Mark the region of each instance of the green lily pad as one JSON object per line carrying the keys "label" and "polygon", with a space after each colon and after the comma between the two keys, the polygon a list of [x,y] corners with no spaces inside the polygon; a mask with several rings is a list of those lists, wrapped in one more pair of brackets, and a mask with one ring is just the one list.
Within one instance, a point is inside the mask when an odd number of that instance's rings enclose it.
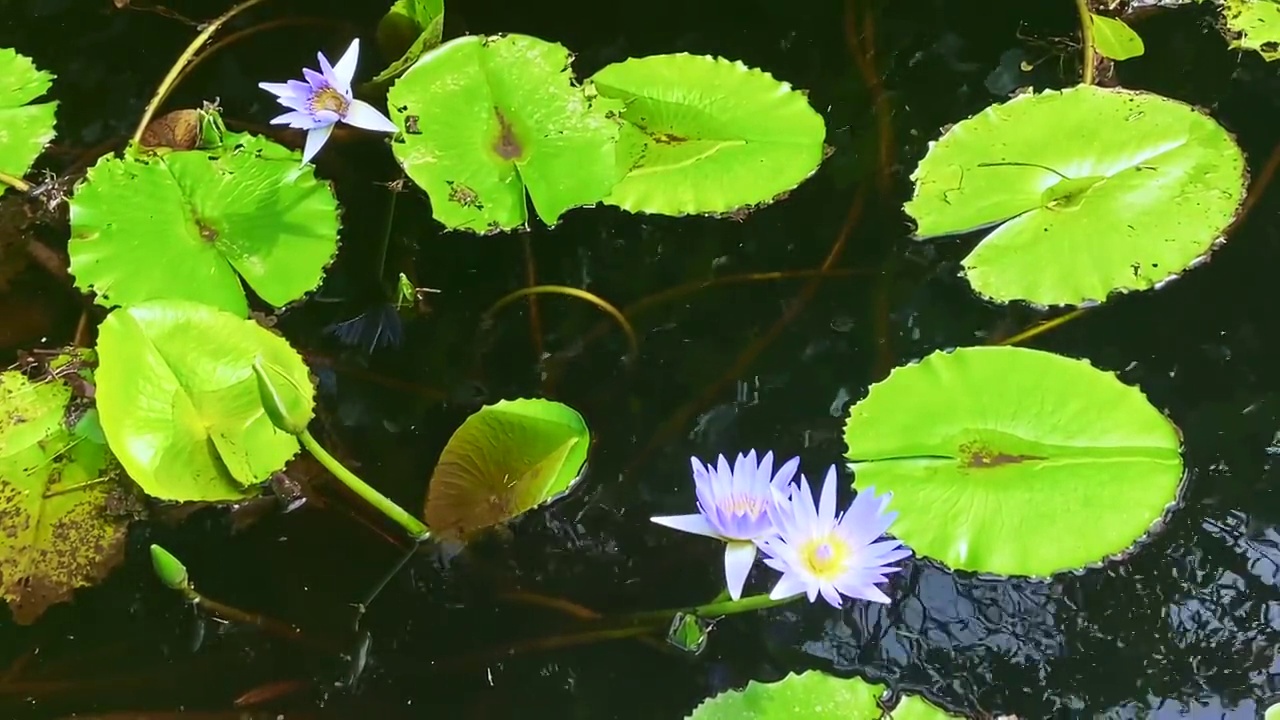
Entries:
{"label": "green lily pad", "polygon": [[399,76],[428,51],[440,45],[444,24],[444,0],[396,0],[388,12],[378,24],[377,33],[378,43],[383,52],[396,58],[388,67],[374,78],[370,84],[376,85],[383,84]]}
{"label": "green lily pad", "polygon": [[[28,104],[48,91],[54,77],[51,73],[38,70],[32,61],[10,49],[0,47],[0,172],[19,178],[27,173],[38,156],[55,136],[55,120],[56,102]],[[8,189],[7,185],[0,183],[0,195]]]}
{"label": "green lily pad", "polygon": [[1141,56],[1145,49],[1142,39],[1132,28],[1120,19],[1090,13],[1094,46],[1098,53],[1114,61],[1121,61]]}
{"label": "green lily pad", "polygon": [[263,407],[255,364],[271,369],[272,377],[304,394],[308,405],[314,402],[314,391],[305,363],[286,341],[252,321],[209,306],[185,300],[160,300],[118,309],[111,312],[99,327],[99,363],[96,398],[104,432],[124,468],[149,496],[167,500],[232,501],[258,493],[258,487],[299,451],[295,437],[275,426]]}
{"label": "green lily pad", "polygon": [[432,475],[425,506],[425,520],[437,537],[467,538],[478,531],[508,521],[567,492],[582,474],[591,442],[587,425],[579,413],[564,404],[542,399],[502,400],[484,407],[466,419],[448,440]]}
{"label": "green lily pad", "polygon": [[1021,299],[1040,305],[1075,305],[1105,300],[1112,292],[1154,288],[1202,260],[1217,245],[1243,202],[1247,183],[1245,156],[1229,134],[1209,116],[1183,103],[1146,92],[1081,86],[1016,97],[955,125],[933,144],[913,174],[915,193],[904,209],[918,223],[918,238],[932,238],[996,226],[963,261],[965,275],[976,292],[999,302]]}
{"label": "green lily pad", "polygon": [[825,125],[821,116],[810,106],[804,94],[766,72],[720,58],[679,53],[628,59],[605,67],[590,78],[600,95],[626,102],[622,143],[630,169],[604,202],[630,211],[671,215],[726,213],[771,202],[800,184],[815,172],[824,158]]}
{"label": "green lily pad", "polygon": [[1275,0],[1222,0],[1220,4],[1225,30],[1232,48],[1255,51],[1267,61],[1272,61],[1280,58],[1280,3]]}
{"label": "green lily pad", "polygon": [[934,353],[915,364],[899,367],[850,410],[844,434],[857,487],[893,491],[890,507],[900,513],[892,533],[915,551],[957,569],[1005,575],[1046,576],[1083,567],[1121,553],[1156,525],[1178,498],[1183,472],[1179,433],[1172,423],[1148,402],[1141,391],[1082,361],[1040,351],[1013,347],[974,347]]}
{"label": "green lily pad", "polygon": [[50,605],[69,600],[74,590],[101,582],[123,559],[130,516],[111,512],[113,503],[124,491],[91,403],[75,396],[64,378],[75,374],[88,381],[93,375],[82,367],[91,357],[64,357],[49,365],[54,377],[34,382],[20,371],[0,372],[0,593],[7,602],[17,624],[33,624]]}
{"label": "green lily pad", "polygon": [[728,691],[707,700],[697,707],[687,720],[792,720],[803,717],[807,720],[880,720],[886,717],[890,720],[944,720],[958,717],[946,713],[918,697],[907,696],[892,710],[885,714],[878,703],[886,688],[858,678],[841,679],[816,671],[808,671],[800,674],[790,674],[778,681],[770,683],[752,681],[742,690]]}
{"label": "green lily pad", "polygon": [[410,178],[429,194],[435,218],[449,228],[485,232],[513,229],[527,223],[526,190],[540,219],[552,225],[570,208],[598,203],[607,195],[622,174],[617,155],[620,103],[593,96],[573,81],[569,53],[563,46],[524,35],[515,34],[492,37],[466,36],[452,40],[427,53],[388,90],[389,117],[404,131],[392,150]]}
{"label": "green lily pad", "polygon": [[301,165],[300,154],[267,139],[243,133],[227,133],[220,148],[181,151],[131,152],[124,157],[105,156],[90,170],[70,201],[71,238],[68,249],[77,287],[97,293],[97,301],[104,306],[129,306],[155,299],[179,299],[199,302],[246,317],[249,310],[242,281],[267,303],[280,308],[317,287],[336,252],[339,223],[337,202],[330,184],[315,178],[311,165]]}

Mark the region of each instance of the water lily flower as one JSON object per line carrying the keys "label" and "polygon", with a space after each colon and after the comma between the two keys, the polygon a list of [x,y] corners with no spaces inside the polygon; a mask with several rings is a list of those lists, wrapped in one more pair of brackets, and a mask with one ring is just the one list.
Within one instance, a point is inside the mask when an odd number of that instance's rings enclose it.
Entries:
{"label": "water lily flower", "polygon": [[277,96],[277,102],[291,110],[271,120],[271,124],[286,124],[294,128],[308,130],[302,159],[304,164],[316,155],[328,139],[336,123],[341,122],[357,127],[382,132],[398,132],[397,126],[370,104],[354,98],[351,86],[358,59],[360,41],[356,38],[335,65],[331,65],[323,53],[317,53],[320,66],[319,72],[306,68],[302,71],[306,82],[291,80],[285,83],[259,82],[259,87]]}
{"label": "water lily flower", "polygon": [[731,468],[724,455],[719,456],[717,464],[704,466],[696,457],[691,459],[698,509],[698,514],[652,517],[653,522],[679,530],[714,538],[726,542],[725,569],[727,589],[732,599],[739,599],[748,574],[755,560],[757,545],[775,533],[769,512],[774,500],[790,482],[798,468],[799,458],[793,458],[773,473],[773,452],[766,453],[758,464],[756,454],[753,450],[745,455],[739,455]]}
{"label": "water lily flower", "polygon": [[892,494],[875,495],[873,487],[859,492],[846,512],[836,514],[836,470],[833,465],[827,472],[819,502],[815,505],[808,481],[801,475],[798,488],[789,488],[777,497],[770,513],[778,534],[761,545],[767,566],[784,573],[769,597],[779,599],[806,594],[811,603],[820,595],[831,605],[839,609],[843,596],[887,603],[890,599],[875,585],[886,581],[886,576],[901,569],[887,565],[911,554],[896,540],[877,541],[897,517],[897,513],[885,511]]}

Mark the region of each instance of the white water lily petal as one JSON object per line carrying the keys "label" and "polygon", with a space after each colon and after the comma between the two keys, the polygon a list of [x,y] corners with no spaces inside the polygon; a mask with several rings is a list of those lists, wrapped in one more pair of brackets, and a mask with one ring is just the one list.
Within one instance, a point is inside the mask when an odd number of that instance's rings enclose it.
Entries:
{"label": "white water lily petal", "polygon": [[725,572],[727,589],[732,600],[740,599],[745,582],[756,557],[756,545],[751,542],[730,542],[726,544],[725,561]]}
{"label": "white water lily petal", "polygon": [[651,522],[681,531],[718,539],[723,539],[702,514],[690,514],[675,516],[659,516],[651,518]]}
{"label": "white water lily petal", "polygon": [[346,95],[350,96],[352,82],[355,74],[359,52],[359,39],[356,37],[332,69],[332,79],[335,83],[336,89]]}
{"label": "white water lily petal", "polygon": [[349,106],[344,120],[346,124],[374,131],[397,133],[399,128],[390,120],[369,103],[359,100],[352,100]]}
{"label": "white water lily petal", "polygon": [[307,134],[301,163],[305,164],[311,160],[320,150],[327,141],[333,129],[333,124],[328,124],[309,130]]}

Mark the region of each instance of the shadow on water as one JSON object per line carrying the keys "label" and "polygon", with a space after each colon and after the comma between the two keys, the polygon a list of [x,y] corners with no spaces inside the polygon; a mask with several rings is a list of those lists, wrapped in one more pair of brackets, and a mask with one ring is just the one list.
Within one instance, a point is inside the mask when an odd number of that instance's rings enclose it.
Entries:
{"label": "shadow on water", "polygon": [[[318,300],[286,312],[278,324],[320,375],[326,441],[406,507],[419,508],[435,457],[453,428],[482,401],[546,392],[583,410],[596,437],[589,476],[576,493],[449,561],[423,551],[388,585],[361,623],[373,641],[363,650],[352,638],[353,606],[402,553],[381,527],[329,485],[294,513],[199,509],[181,525],[159,521],[135,526],[126,567],[28,628],[0,619],[0,716],[170,718],[177,707],[232,719],[232,702],[291,718],[678,718],[710,692],[811,667],[883,679],[964,712],[1047,717],[1256,717],[1259,700],[1280,692],[1273,650],[1280,636],[1280,374],[1269,278],[1280,260],[1275,192],[1266,194],[1212,262],[1164,290],[1120,299],[1030,343],[1092,362],[1143,388],[1184,429],[1191,477],[1185,505],[1156,537],[1126,562],[1045,583],[960,577],[918,559],[890,585],[895,605],[793,606],[721,622],[706,653],[691,659],[628,640],[557,649],[504,644],[574,633],[582,627],[563,613],[501,600],[514,592],[556,597],[609,613],[701,602],[718,591],[718,548],[650,525],[651,514],[681,511],[689,503],[687,458],[756,447],[801,454],[810,475],[840,459],[839,417],[889,365],[1008,334],[1032,319],[1026,312],[985,306],[954,275],[965,242],[914,245],[899,207],[911,189],[906,177],[940,127],[976,112],[1015,84],[1067,85],[1077,72],[1072,3],[832,0],[610,3],[468,1],[449,7],[449,33],[523,32],[562,42],[575,51],[580,76],[626,56],[685,51],[737,58],[806,89],[827,123],[834,156],[788,199],[739,221],[635,217],[606,208],[574,211],[556,229],[534,228],[528,236],[537,282],[584,286],[621,307],[673,286],[741,273],[810,269],[823,264],[859,197],[857,221],[834,265],[860,272],[829,277],[798,307],[806,278],[727,284],[681,294],[634,317],[641,354],[626,363],[627,345],[594,308],[566,297],[542,297],[535,345],[527,304],[514,303],[483,324],[486,307],[529,281],[521,238],[443,234],[419,193],[400,195],[391,229],[393,264],[433,289],[430,312],[406,325],[402,346],[366,354],[341,347],[324,327],[373,308],[372,255],[387,228],[388,183],[398,176],[386,150],[367,138],[337,142],[318,160],[319,173],[335,179],[344,210],[343,252]],[[84,0],[3,0],[0,39],[58,74],[59,138],[47,161],[56,172],[83,166],[132,131],[146,98],[196,30],[163,14]],[[1230,53],[1198,9],[1143,18],[1147,56],[1123,65],[1119,81],[1207,107],[1242,141],[1256,177],[1277,142],[1275,71],[1253,56]],[[356,32],[369,37],[383,3],[273,1],[235,22],[227,33],[284,15],[310,21],[248,37],[203,64],[178,88],[173,107],[218,97],[232,126],[262,128],[275,109],[257,81],[290,77],[321,47],[333,56]],[[8,350],[70,341],[80,309],[66,288],[32,268],[6,286],[2,340]],[[202,621],[153,580],[144,549],[160,541],[184,559],[204,594],[296,624],[315,646],[282,640],[259,629]],[[882,148],[862,65],[870,50],[892,120],[893,142]],[[739,355],[793,309],[799,310],[746,369],[734,368]],[[189,18],[212,18],[226,3],[176,3]]]}

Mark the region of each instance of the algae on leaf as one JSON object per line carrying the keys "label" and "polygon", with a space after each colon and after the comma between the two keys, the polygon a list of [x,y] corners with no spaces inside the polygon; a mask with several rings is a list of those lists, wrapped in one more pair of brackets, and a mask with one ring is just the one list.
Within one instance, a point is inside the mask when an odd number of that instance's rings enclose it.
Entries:
{"label": "algae on leaf", "polygon": [[916,222],[921,240],[995,227],[963,261],[965,275],[976,292],[997,301],[1025,300],[1040,305],[1076,305],[1103,301],[1113,292],[1152,289],[1201,261],[1220,241],[1243,200],[1247,184],[1245,157],[1229,133],[1209,116],[1183,103],[1146,92],[1082,86],[1016,97],[955,125],[933,144],[912,175],[916,190],[904,209]]}
{"label": "algae on leaf", "polygon": [[569,53],[563,46],[524,35],[513,34],[493,37],[466,36],[450,41],[426,54],[396,81],[388,93],[389,116],[403,131],[392,150],[410,178],[430,195],[434,217],[448,228],[484,232],[514,229],[527,223],[526,190],[540,219],[552,225],[570,208],[599,203],[622,175],[617,149],[621,103],[596,96],[574,82]]}
{"label": "algae on leaf", "polygon": [[250,495],[299,451],[298,439],[275,426],[263,406],[256,367],[269,369],[275,382],[286,382],[299,397],[291,398],[291,405],[314,403],[314,391],[305,363],[287,342],[254,322],[209,306],[187,301],[163,300],[113,310],[99,327],[97,403],[104,432],[122,465],[149,496],[167,500],[236,500]]}
{"label": "algae on leaf", "polygon": [[128,490],[123,488],[91,403],[75,397],[64,377],[74,373],[87,380],[91,377],[84,365],[91,357],[69,356],[49,365],[62,364],[49,379],[33,381],[19,371],[0,372],[0,591],[18,624],[32,624],[50,605],[68,600],[75,589],[93,585],[104,579],[123,559],[129,516],[112,512],[113,502]]}
{"label": "algae on leaf", "polygon": [[466,419],[448,441],[433,472],[426,501],[425,519],[435,535],[465,540],[475,532],[508,521],[567,492],[582,475],[591,439],[584,419],[573,409],[560,403],[541,399],[503,400],[484,407]]}
{"label": "algae on leaf", "polygon": [[703,701],[686,720],[839,720],[945,720],[957,718],[914,696],[907,696],[886,714],[880,707],[879,700],[886,688],[859,678],[839,678],[817,671],[807,671],[799,674],[792,673],[778,681],[769,683],[751,681],[744,689],[728,691]]}
{"label": "algae on leaf", "polygon": [[843,432],[857,487],[893,492],[889,508],[900,513],[891,532],[918,553],[956,569],[997,574],[1042,577],[1087,566],[1123,552],[1159,522],[1178,497],[1183,475],[1180,433],[1136,388],[1084,361],[1035,350],[1012,347],[973,347],[931,354],[917,363],[896,368],[851,409]]}
{"label": "algae on leaf", "polygon": [[[26,174],[37,157],[54,137],[56,102],[29,104],[47,91],[52,84],[53,74],[37,69],[32,61],[10,49],[0,47],[0,172],[15,177],[20,177]],[[0,195],[9,188],[6,184],[0,182]]]}
{"label": "algae on leaf", "polygon": [[590,78],[600,95],[625,102],[622,148],[629,170],[604,202],[630,211],[671,215],[726,213],[770,202],[799,185],[816,171],[824,157],[825,125],[821,116],[810,106],[804,94],[763,71],[720,58],[681,53],[635,58],[607,66]]}
{"label": "algae on leaf", "polygon": [[248,305],[243,282],[269,304],[279,307],[296,300],[318,286],[337,249],[339,222],[337,201],[330,184],[315,178],[311,165],[300,165],[299,154],[263,137],[228,132],[218,148],[177,151],[128,151],[124,157],[105,156],[93,167],[70,200],[70,269],[79,288],[97,293],[97,302],[106,306],[128,306],[155,299],[191,300],[247,317]]}

